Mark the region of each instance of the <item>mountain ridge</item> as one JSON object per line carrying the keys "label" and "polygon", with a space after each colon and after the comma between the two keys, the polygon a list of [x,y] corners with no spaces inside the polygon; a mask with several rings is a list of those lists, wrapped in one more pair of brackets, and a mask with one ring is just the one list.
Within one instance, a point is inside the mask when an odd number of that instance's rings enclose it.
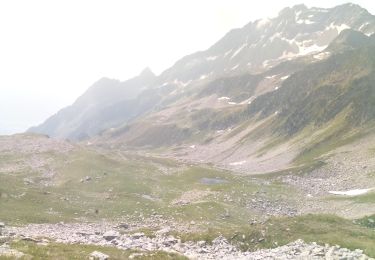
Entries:
{"label": "mountain ridge", "polygon": [[[368,36],[375,32],[375,18],[359,5],[346,4],[329,9],[319,8],[309,8],[303,5],[285,8],[275,18],[250,22],[243,27],[229,32],[215,44],[206,50],[185,56],[157,77],[151,77],[149,86],[128,102],[102,108],[94,118],[101,118],[100,128],[96,128],[99,122],[93,122],[91,117],[84,119],[79,128],[73,128],[73,134],[59,136],[77,140],[90,139],[90,143],[107,146],[117,146],[127,149],[162,149],[171,156],[195,160],[196,153],[201,155],[201,160],[245,170],[252,169],[252,165],[263,161],[262,165],[279,159],[280,163],[276,168],[253,169],[262,171],[282,169],[291,165],[306,151],[327,140],[332,133],[325,130],[323,135],[313,138],[308,142],[301,142],[303,133],[314,133],[317,126],[329,129],[331,125],[339,124],[334,132],[340,138],[354,129],[346,123],[346,116],[360,114],[362,118],[371,120],[371,105],[367,111],[357,102],[372,96],[368,73],[372,68],[372,55],[366,52],[366,48],[371,48],[373,37]],[[345,84],[357,84],[357,80],[362,80],[364,94],[356,93],[354,88]],[[41,127],[30,130],[47,134],[52,132],[42,128],[51,124],[47,122]],[[52,117],[55,125],[66,128],[62,118]],[[356,65],[352,70],[347,67],[356,59]],[[233,162],[246,161],[243,165]],[[286,149],[290,154],[285,157]],[[239,64],[234,70],[233,64]]]}

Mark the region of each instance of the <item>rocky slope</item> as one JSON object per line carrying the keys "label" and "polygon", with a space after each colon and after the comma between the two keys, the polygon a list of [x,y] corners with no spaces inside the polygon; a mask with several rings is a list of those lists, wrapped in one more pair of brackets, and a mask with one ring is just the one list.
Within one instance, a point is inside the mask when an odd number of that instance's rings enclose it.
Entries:
{"label": "rocky slope", "polygon": [[352,30],[344,30],[329,47],[330,51],[312,55],[282,63],[261,74],[250,74],[219,78],[208,82],[195,85],[179,99],[125,126],[106,132],[94,141],[99,144],[125,149],[136,148],[161,148],[165,155],[197,162],[211,162],[224,167],[252,173],[259,173],[280,170],[290,167],[296,162],[307,162],[303,158],[313,159],[333,149],[371,133],[374,121],[374,105],[372,101],[374,94],[373,81],[375,58],[373,54],[374,38]]}
{"label": "rocky slope", "polygon": [[[234,246],[225,237],[218,237],[210,243],[203,241],[194,242],[190,241],[183,242],[179,239],[173,236],[168,234],[169,229],[164,229],[157,231],[153,237],[148,237],[144,233],[122,234],[117,230],[105,225],[73,224],[66,224],[63,223],[54,225],[32,225],[20,228],[12,227],[8,228],[4,231],[4,235],[10,239],[18,239],[30,241],[43,245],[50,243],[50,240],[60,243],[75,244],[92,244],[96,245],[116,247],[123,250],[140,250],[140,253],[133,254],[130,258],[140,257],[141,259],[144,254],[151,251],[161,251],[172,252],[183,255],[191,259],[250,259],[254,260],[259,259],[345,259],[359,259],[368,260],[372,259],[363,254],[363,251],[358,249],[353,251],[337,246],[331,246],[327,244],[323,246],[316,243],[306,243],[302,240],[298,240],[289,244],[271,249],[267,249],[251,252],[245,251],[244,253]],[[0,256],[13,255],[18,255],[22,257],[23,253],[2,245],[0,248]],[[110,258],[104,254],[97,252],[96,255],[99,255],[105,259]]]}

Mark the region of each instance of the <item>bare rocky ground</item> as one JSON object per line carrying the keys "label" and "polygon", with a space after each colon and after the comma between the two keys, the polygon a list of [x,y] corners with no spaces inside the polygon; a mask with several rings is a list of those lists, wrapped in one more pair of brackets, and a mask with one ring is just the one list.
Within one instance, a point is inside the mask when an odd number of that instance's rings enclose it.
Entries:
{"label": "bare rocky ground", "polygon": [[[301,213],[314,213],[318,212],[333,213],[348,218],[354,218],[361,217],[367,214],[373,214],[373,210],[372,206],[366,203],[358,204],[353,204],[352,202],[343,200],[344,199],[356,196],[335,195],[331,194],[338,191],[343,193],[352,191],[361,190],[372,192],[375,187],[375,179],[373,173],[375,172],[374,141],[374,137],[370,137],[361,140],[353,144],[347,145],[335,150],[321,158],[323,165],[309,172],[304,172],[288,174],[275,177],[275,179],[293,187],[298,190],[305,198],[299,206]],[[327,198],[333,199],[339,198],[342,200],[327,200]]]}
{"label": "bare rocky ground", "polygon": [[[338,246],[320,245],[313,243],[306,243],[302,240],[298,240],[292,243],[272,249],[268,249],[251,252],[243,252],[231,244],[223,237],[218,237],[210,243],[203,241],[194,242],[190,241],[181,243],[181,239],[175,237],[169,234],[171,228],[165,228],[155,232],[153,237],[147,236],[143,232],[131,233],[126,233],[123,231],[129,227],[124,224],[119,224],[114,226],[107,223],[93,224],[69,224],[61,223],[59,224],[35,224],[22,227],[9,227],[4,230],[2,239],[7,238],[7,239],[32,241],[40,245],[45,245],[52,241],[60,243],[73,244],[90,244],[94,245],[115,247],[124,250],[139,250],[142,252],[133,255],[135,257],[141,257],[143,252],[158,251],[165,251],[180,254],[191,259],[282,259],[372,259],[363,254],[362,250],[356,250],[352,251]],[[22,257],[23,253],[10,248],[6,243],[0,247],[0,256]],[[93,259],[107,259],[106,255],[99,252],[93,252]]]}

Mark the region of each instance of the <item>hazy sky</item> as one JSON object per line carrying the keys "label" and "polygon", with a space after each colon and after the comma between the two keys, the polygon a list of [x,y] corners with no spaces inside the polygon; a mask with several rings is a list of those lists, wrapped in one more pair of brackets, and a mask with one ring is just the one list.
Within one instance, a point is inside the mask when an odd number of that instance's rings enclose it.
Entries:
{"label": "hazy sky", "polygon": [[[32,125],[40,123],[61,108],[70,104],[94,82],[104,76],[123,80],[136,75],[145,67],[149,67],[158,74],[171,65],[178,59],[187,54],[208,48],[232,28],[241,27],[250,21],[265,17],[274,17],[284,6],[291,6],[302,2],[290,0],[282,1],[216,0],[63,0],[2,0],[0,7],[0,134],[22,131]],[[348,1],[313,0],[304,2],[308,6],[331,7]],[[375,14],[375,1],[353,1]]]}

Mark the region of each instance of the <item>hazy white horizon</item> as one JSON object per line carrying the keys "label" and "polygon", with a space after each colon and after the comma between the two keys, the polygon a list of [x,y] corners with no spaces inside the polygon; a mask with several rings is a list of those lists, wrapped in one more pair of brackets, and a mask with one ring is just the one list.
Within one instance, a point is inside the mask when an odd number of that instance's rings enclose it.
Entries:
{"label": "hazy white horizon", "polygon": [[[239,27],[257,19],[276,16],[282,8],[302,3],[298,0],[274,1],[260,1],[256,3],[246,0],[207,0],[203,1],[193,0],[146,0],[132,1],[110,0],[67,0],[63,1],[51,0],[16,0],[0,2],[0,67],[1,71],[0,82],[0,134],[9,134],[24,131],[29,127],[40,123],[62,108],[69,105],[92,84],[102,77],[107,77],[125,80],[140,73],[145,67],[149,67],[157,74],[171,66],[179,59],[186,55],[196,51],[207,49],[231,29]],[[303,1],[308,6],[331,7],[348,2],[336,0]],[[363,1],[351,1],[360,5],[375,14],[375,2]]]}

